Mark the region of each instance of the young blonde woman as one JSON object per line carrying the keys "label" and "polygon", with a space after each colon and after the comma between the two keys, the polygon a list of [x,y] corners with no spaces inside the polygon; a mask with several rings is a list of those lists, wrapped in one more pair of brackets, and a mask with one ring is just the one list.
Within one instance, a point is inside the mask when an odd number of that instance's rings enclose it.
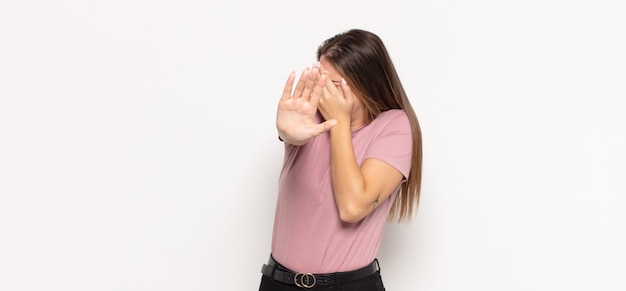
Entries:
{"label": "young blonde woman", "polygon": [[317,63],[303,71],[294,88],[295,73],[290,74],[279,102],[276,123],[280,140],[284,142],[285,150],[283,167],[281,171],[270,258],[262,268],[261,291],[314,289],[319,290],[384,290],[378,262],[376,258],[384,227],[388,220],[410,220],[419,201],[422,155],[420,126],[384,44],[378,36],[368,31],[353,29],[328,39],[317,50]]}

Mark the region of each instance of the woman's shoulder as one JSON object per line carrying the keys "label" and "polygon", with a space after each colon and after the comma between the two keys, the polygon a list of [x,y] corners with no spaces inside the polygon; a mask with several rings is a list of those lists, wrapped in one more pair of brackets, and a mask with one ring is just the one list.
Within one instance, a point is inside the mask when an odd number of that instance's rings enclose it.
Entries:
{"label": "woman's shoulder", "polygon": [[405,111],[401,109],[389,109],[391,110],[384,111],[378,114],[378,115],[374,120],[375,122],[384,124],[393,123],[405,124],[409,124],[409,120],[407,115]]}
{"label": "woman's shoulder", "polygon": [[365,127],[364,131],[373,132],[385,133],[400,132],[411,132],[410,123],[407,114],[401,109],[389,109],[391,110],[384,111],[378,114],[374,120],[370,124]]}

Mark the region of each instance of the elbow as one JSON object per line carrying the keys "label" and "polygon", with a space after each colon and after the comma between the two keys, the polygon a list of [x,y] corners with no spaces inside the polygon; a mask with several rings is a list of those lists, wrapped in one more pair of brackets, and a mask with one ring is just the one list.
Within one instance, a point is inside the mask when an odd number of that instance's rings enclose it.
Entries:
{"label": "elbow", "polygon": [[364,211],[358,207],[349,207],[345,206],[347,207],[339,207],[339,218],[340,218],[342,222],[351,224],[356,223],[360,221],[365,217],[367,213],[364,213]]}

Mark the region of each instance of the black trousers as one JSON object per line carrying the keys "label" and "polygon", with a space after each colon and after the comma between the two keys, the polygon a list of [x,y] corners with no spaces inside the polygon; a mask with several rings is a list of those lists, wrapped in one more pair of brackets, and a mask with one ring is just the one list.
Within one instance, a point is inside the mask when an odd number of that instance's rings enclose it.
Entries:
{"label": "black trousers", "polygon": [[385,290],[379,270],[378,272],[364,278],[336,286],[319,287],[317,286],[312,289],[303,288],[277,281],[267,276],[262,275],[259,291],[300,291],[305,290],[328,291],[385,291]]}

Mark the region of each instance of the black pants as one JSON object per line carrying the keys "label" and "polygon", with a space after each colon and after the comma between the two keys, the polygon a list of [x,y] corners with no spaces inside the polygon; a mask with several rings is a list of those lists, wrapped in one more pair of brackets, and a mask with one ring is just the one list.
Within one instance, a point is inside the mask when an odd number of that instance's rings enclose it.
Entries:
{"label": "black pants", "polygon": [[305,290],[328,291],[385,291],[380,273],[380,271],[364,278],[339,285],[340,286],[317,287],[310,289],[301,288],[294,285],[286,284],[275,280],[267,276],[262,275],[259,291],[300,291]]}

